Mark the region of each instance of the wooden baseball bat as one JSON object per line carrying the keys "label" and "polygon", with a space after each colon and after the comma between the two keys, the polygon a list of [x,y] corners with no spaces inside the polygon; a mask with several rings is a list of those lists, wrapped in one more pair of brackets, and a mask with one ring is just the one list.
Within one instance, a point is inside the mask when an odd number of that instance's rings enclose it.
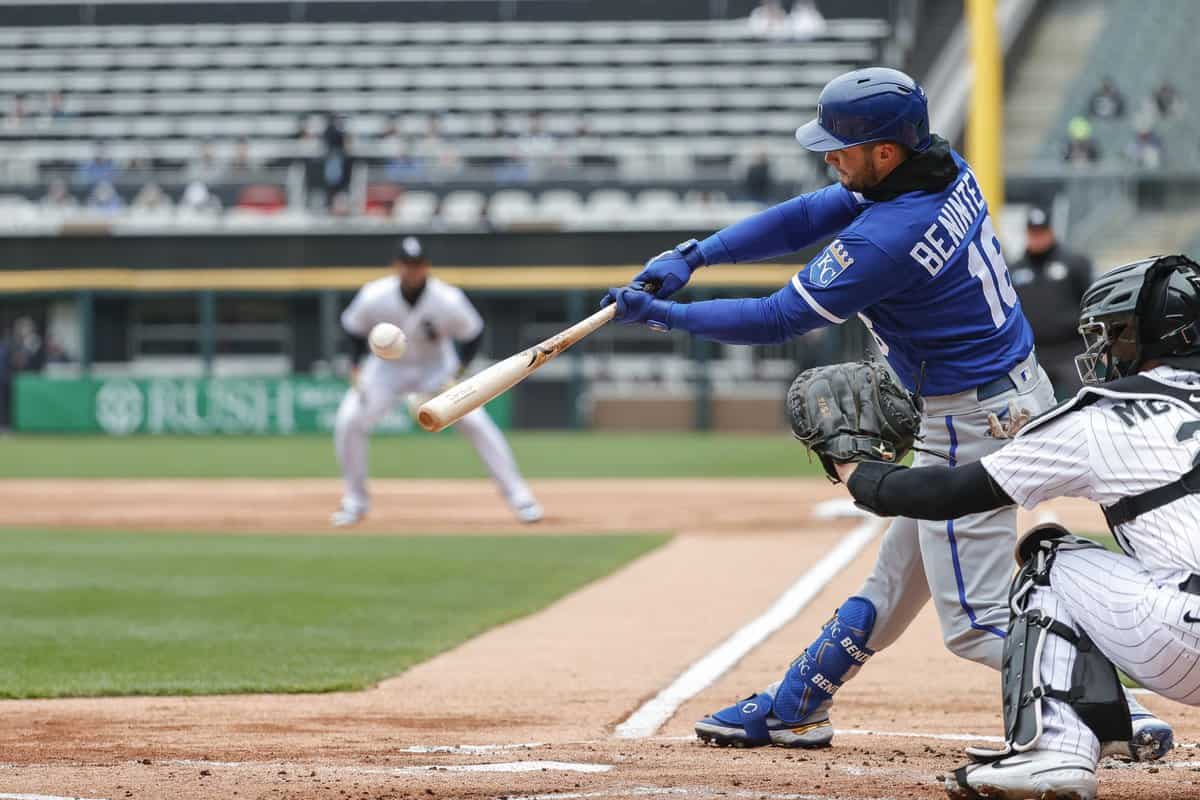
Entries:
{"label": "wooden baseball bat", "polygon": [[549,361],[614,318],[616,306],[611,304],[566,329],[534,346],[503,360],[450,388],[423,404],[418,411],[418,422],[426,430],[433,432],[442,430],[514,386]]}

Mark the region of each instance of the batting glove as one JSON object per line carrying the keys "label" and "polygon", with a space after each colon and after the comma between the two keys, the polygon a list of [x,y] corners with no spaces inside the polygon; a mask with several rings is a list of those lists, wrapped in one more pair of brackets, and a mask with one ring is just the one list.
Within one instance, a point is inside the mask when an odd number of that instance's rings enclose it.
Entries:
{"label": "batting glove", "polygon": [[616,302],[615,320],[625,324],[643,323],[656,330],[668,330],[669,309],[673,302],[656,299],[645,284],[634,282],[626,286],[610,289],[605,297],[605,304]]}
{"label": "batting glove", "polygon": [[[632,283],[641,283],[658,287],[654,294],[657,299],[666,299],[686,285],[695,269],[705,265],[705,260],[694,238],[656,256],[646,263],[644,269],[635,276]],[[602,300],[601,307],[605,306],[614,301],[610,293]]]}

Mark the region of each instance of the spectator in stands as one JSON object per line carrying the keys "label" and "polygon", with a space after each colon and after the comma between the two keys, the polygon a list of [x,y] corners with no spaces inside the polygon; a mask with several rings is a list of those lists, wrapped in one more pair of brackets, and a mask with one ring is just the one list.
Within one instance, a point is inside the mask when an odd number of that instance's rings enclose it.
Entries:
{"label": "spectator in stands", "polygon": [[1164,81],[1151,93],[1151,100],[1160,119],[1166,119],[1178,116],[1182,113],[1184,105],[1183,99],[1173,84],[1168,81]]}
{"label": "spectator in stands", "polygon": [[1094,139],[1091,123],[1084,116],[1076,116],[1068,122],[1068,140],[1063,151],[1063,161],[1074,164],[1090,164],[1100,160],[1100,151]]}
{"label": "spectator in stands", "polygon": [[1046,209],[1036,206],[1029,208],[1026,221],[1026,247],[1023,256],[1013,264],[1010,273],[1013,285],[1017,289],[1023,310],[1032,327],[1039,360],[1049,375],[1060,397],[1073,396],[1080,386],[1073,356],[1079,351],[1079,339],[1077,331],[1079,302],[1092,281],[1093,265],[1087,257],[1069,250],[1058,242]]}
{"label": "spectator in stands", "polygon": [[67,118],[71,115],[68,109],[64,94],[60,91],[56,90],[47,93],[44,103],[42,111],[44,118],[51,122],[61,120]]}
{"label": "spectator in stands", "polygon": [[773,180],[771,174],[770,165],[765,148],[760,147],[755,150],[744,177],[744,187],[746,199],[764,205],[769,203],[773,196]]}
{"label": "spectator in stands", "polygon": [[563,151],[557,138],[547,130],[543,114],[539,112],[534,112],[527,118],[524,128],[524,133],[518,137],[515,150],[515,157],[523,166],[523,171],[526,179],[537,176],[552,168],[567,166],[567,161],[563,156]]}
{"label": "spectator in stands", "polygon": [[18,94],[12,96],[8,105],[4,123],[6,128],[15,129],[22,127],[29,115],[29,108],[27,98],[22,95]]}
{"label": "spectator in stands", "polygon": [[101,181],[94,186],[87,199],[87,210],[92,213],[104,215],[117,215],[124,209],[125,203],[111,182],[107,181]]}
{"label": "spectator in stands", "polygon": [[143,186],[134,198],[131,204],[131,210],[145,213],[160,214],[170,211],[173,205],[170,198],[157,183],[151,182]]}
{"label": "spectator in stands", "polygon": [[420,179],[424,173],[423,165],[412,153],[408,143],[403,137],[395,136],[388,139],[388,150],[391,154],[384,166],[384,173],[388,180],[395,183],[401,184]]}
{"label": "spectator in stands", "polygon": [[349,153],[348,138],[341,118],[331,113],[326,116],[322,140],[324,148],[320,166],[320,178],[325,200],[326,208],[333,212],[335,196],[348,190],[351,178],[351,159]]}
{"label": "spectator in stands", "polygon": [[179,201],[179,210],[186,213],[202,215],[215,215],[220,213],[222,205],[219,198],[212,194],[204,183],[197,181],[192,181],[185,189]]}
{"label": "spectator in stands", "polygon": [[1100,87],[1093,93],[1088,103],[1089,114],[1093,117],[1101,119],[1116,119],[1124,116],[1126,107],[1125,98],[1117,88],[1111,77],[1106,76],[1102,80]]}
{"label": "spectator in stands", "polygon": [[791,38],[802,41],[813,39],[819,37],[824,34],[827,28],[827,23],[824,17],[816,7],[814,0],[796,0],[788,17],[788,27]]}
{"label": "spectator in stands", "polygon": [[70,192],[66,181],[60,178],[54,178],[48,185],[46,193],[40,201],[42,208],[49,211],[69,211],[78,208],[78,201]]}
{"label": "spectator in stands", "polygon": [[218,181],[223,178],[227,171],[225,166],[219,160],[215,142],[210,139],[201,141],[196,158],[189,163],[186,174],[189,180],[211,183]]}
{"label": "spectator in stands", "polygon": [[1142,169],[1155,170],[1162,168],[1165,155],[1165,147],[1161,139],[1155,131],[1148,126],[1142,126],[1136,131],[1134,139],[1127,146],[1125,156]]}
{"label": "spectator in stands", "polygon": [[234,146],[233,154],[230,164],[230,171],[235,174],[239,174],[243,175],[254,172],[257,168],[257,163],[253,156],[249,139],[243,136],[238,139]]}
{"label": "spectator in stands", "polygon": [[788,15],[780,0],[760,0],[759,4],[752,11],[747,22],[750,32],[754,35],[762,37],[773,37],[786,35],[788,31]]}
{"label": "spectator in stands", "polygon": [[101,142],[97,142],[92,145],[90,158],[86,161],[80,163],[76,171],[76,180],[85,186],[90,187],[101,182],[112,182],[118,177],[118,167],[108,154],[107,147]]}
{"label": "spectator in stands", "polygon": [[461,158],[456,148],[442,136],[440,117],[431,114],[427,119],[425,132],[417,147],[417,157],[428,170],[448,174],[457,173],[461,168]]}

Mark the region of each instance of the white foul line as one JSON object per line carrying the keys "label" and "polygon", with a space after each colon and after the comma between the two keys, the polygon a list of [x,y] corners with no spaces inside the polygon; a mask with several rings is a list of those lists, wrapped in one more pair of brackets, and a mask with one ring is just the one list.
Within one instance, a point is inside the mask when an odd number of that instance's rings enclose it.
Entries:
{"label": "white foul line", "polygon": [[866,519],[842,539],[835,548],[789,587],[765,613],[748,623],[682,673],[669,685],[635,711],[630,717],[616,727],[614,735],[619,738],[644,738],[652,735],[688,700],[710,685],[760,644],[790,621],[842,570],[849,565],[865,546],[873,540],[883,526],[883,521],[873,516]]}
{"label": "white foul line", "polygon": [[50,795],[34,794],[4,793],[0,793],[0,800],[102,800],[98,798],[79,798],[74,796],[66,797]]}

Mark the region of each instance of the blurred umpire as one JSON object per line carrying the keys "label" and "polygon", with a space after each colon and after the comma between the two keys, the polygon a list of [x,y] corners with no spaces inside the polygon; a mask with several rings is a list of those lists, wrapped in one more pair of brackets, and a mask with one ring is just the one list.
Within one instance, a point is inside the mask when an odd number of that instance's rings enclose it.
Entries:
{"label": "blurred umpire", "polygon": [[1082,297],[1092,280],[1093,267],[1089,258],[1066,248],[1057,241],[1046,210],[1033,205],[1028,212],[1026,247],[1024,254],[1010,269],[1012,280],[1018,292],[1022,307],[1032,327],[1040,363],[1049,375],[1060,398],[1072,396],[1081,388],[1073,358],[1078,350],[1078,308]]}

